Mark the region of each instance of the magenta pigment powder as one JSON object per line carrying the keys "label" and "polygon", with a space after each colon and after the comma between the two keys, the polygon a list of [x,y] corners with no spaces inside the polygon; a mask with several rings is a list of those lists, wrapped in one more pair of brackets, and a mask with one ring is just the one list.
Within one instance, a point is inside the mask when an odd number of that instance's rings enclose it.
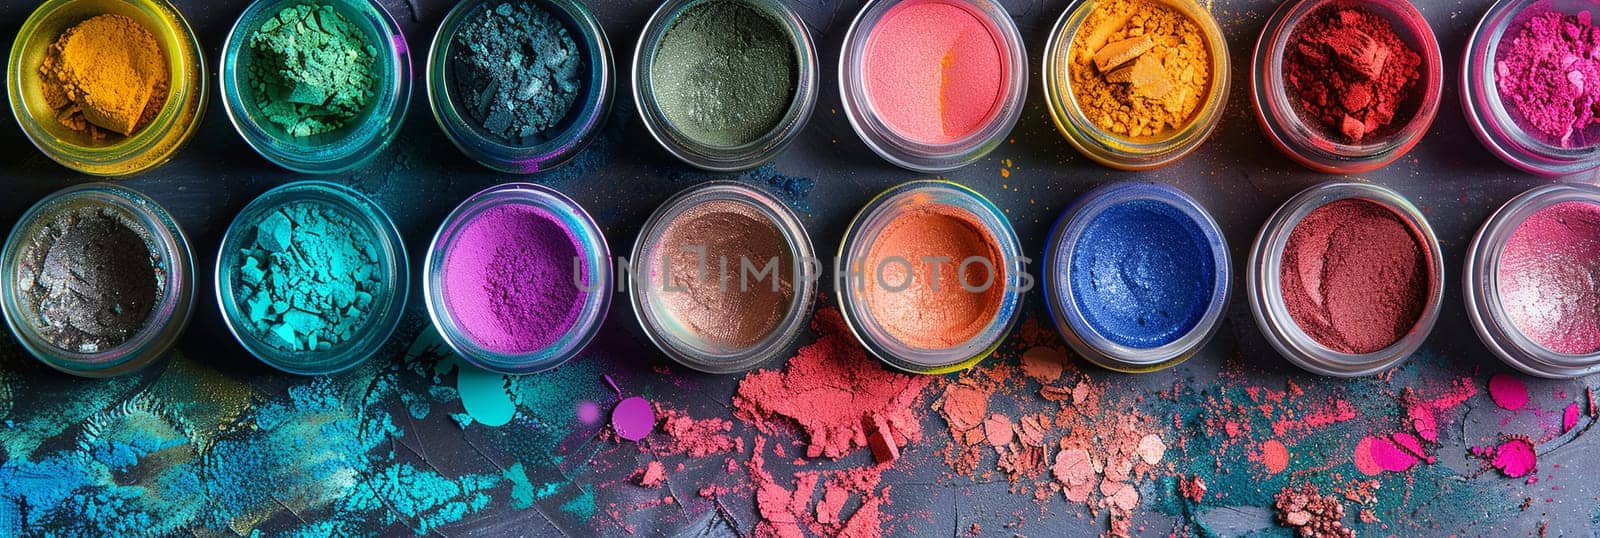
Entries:
{"label": "magenta pigment powder", "polygon": [[502,354],[526,354],[546,348],[566,334],[579,318],[588,294],[578,284],[587,282],[590,269],[582,260],[582,245],[564,221],[542,207],[520,204],[501,204],[482,211],[465,224],[445,254],[441,277],[444,299],[452,318],[476,344],[492,352]]}
{"label": "magenta pigment powder", "polygon": [[1554,204],[1539,210],[1528,217],[1517,227],[1504,247],[1497,270],[1499,291],[1503,307],[1511,321],[1523,334],[1536,343],[1558,353],[1581,355],[1600,351],[1600,282],[1595,281],[1600,272],[1600,204],[1573,201]]}
{"label": "magenta pigment powder", "polygon": [[1596,108],[1600,106],[1600,40],[1600,28],[1595,25],[1588,10],[1571,15],[1553,10],[1537,14],[1508,30],[1506,38],[1501,41],[1495,63],[1495,78],[1500,96],[1523,128],[1549,143],[1564,147],[1581,147],[1592,143],[1584,135],[1586,129],[1596,123]]}

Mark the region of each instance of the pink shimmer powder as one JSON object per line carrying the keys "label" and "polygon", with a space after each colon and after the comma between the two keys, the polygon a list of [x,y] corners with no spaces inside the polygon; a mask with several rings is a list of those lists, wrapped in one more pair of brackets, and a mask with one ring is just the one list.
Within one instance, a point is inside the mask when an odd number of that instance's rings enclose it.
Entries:
{"label": "pink shimmer powder", "polygon": [[981,129],[996,114],[1006,73],[999,34],[992,25],[969,8],[936,0],[910,0],[890,9],[872,29],[865,48],[864,74],[867,98],[883,122],[899,135],[924,144],[945,144],[959,140]]}
{"label": "pink shimmer powder", "polygon": [[1595,275],[1600,275],[1600,205],[1584,202],[1564,202],[1549,206],[1532,214],[1517,227],[1504,247],[1497,269],[1501,302],[1512,322],[1523,334],[1536,343],[1558,353],[1580,355],[1600,352],[1600,283]]}
{"label": "pink shimmer powder", "polygon": [[[581,259],[579,241],[558,217],[535,205],[504,204],[481,211],[465,224],[445,252],[441,275],[443,299],[454,322],[477,344],[490,351],[502,354],[530,353],[545,348],[562,337],[576,323],[587,296],[574,282],[574,259]],[[580,277],[587,282],[590,269],[584,265]]]}

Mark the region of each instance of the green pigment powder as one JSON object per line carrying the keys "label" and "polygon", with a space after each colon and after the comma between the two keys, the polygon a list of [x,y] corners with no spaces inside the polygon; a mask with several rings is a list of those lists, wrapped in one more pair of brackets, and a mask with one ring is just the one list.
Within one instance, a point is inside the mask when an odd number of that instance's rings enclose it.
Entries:
{"label": "green pigment powder", "polygon": [[259,114],[292,136],[305,137],[337,130],[362,111],[374,95],[376,49],[368,43],[360,29],[329,5],[301,4],[284,9],[251,33],[249,40],[250,59],[247,77]]}
{"label": "green pigment powder", "polygon": [[371,305],[383,286],[378,247],[371,233],[337,210],[318,203],[297,202],[273,212],[254,225],[254,242],[238,252],[236,301],[242,305],[249,330],[271,346],[286,351],[326,351],[355,336],[369,318]]}
{"label": "green pigment powder", "polygon": [[769,16],[738,0],[714,0],[693,5],[681,13],[662,37],[654,53],[650,74],[655,99],[669,123],[684,135],[700,143],[715,146],[735,146],[751,142],[773,130],[789,108],[796,90],[797,55],[786,33]]}
{"label": "green pigment powder", "polygon": [[566,116],[582,90],[584,63],[578,46],[560,21],[531,2],[506,2],[491,7],[486,5],[467,17],[452,44],[451,72],[462,108],[470,118],[496,139],[519,146],[537,143],[536,137],[553,127]]}

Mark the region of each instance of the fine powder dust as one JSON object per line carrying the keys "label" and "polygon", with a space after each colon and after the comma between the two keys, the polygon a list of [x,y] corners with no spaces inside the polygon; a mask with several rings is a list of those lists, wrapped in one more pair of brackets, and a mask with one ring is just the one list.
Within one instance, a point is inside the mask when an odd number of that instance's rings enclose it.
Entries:
{"label": "fine powder dust", "polygon": [[[766,338],[783,319],[793,298],[794,257],[775,223],[757,208],[743,202],[715,199],[690,208],[667,223],[657,247],[650,253],[650,294],[671,319],[685,327],[705,345],[722,351],[748,348]],[[775,259],[775,274],[756,276]],[[747,273],[741,269],[746,261],[753,269]]]}
{"label": "fine powder dust", "polygon": [[1430,281],[1429,260],[1415,231],[1394,212],[1372,201],[1351,198],[1334,201],[1307,213],[1290,234],[1281,262],[1280,275],[1283,298],[1294,321],[1315,341],[1335,351],[1350,354],[1364,354],[1379,351],[1397,342],[1418,322],[1427,300]]}
{"label": "fine powder dust", "polygon": [[[913,202],[913,206],[887,224],[867,251],[864,266],[856,267],[861,279],[851,278],[856,286],[864,285],[866,303],[873,316],[892,337],[909,346],[921,349],[944,349],[959,345],[973,338],[998,314],[1007,280],[1006,268],[995,237],[968,212],[949,206]],[[964,281],[968,287],[985,289],[973,291],[963,288],[959,265],[973,257],[989,260],[994,272],[980,262],[968,263]],[[942,257],[952,261],[934,264],[922,260]]]}
{"label": "fine powder dust", "polygon": [[1596,110],[1600,105],[1600,57],[1593,52],[1600,47],[1600,28],[1593,24],[1591,12],[1585,10],[1575,16],[1551,10],[1532,16],[1515,29],[1508,29],[1499,46],[1495,64],[1495,80],[1499,95],[1511,105],[1523,126],[1546,141],[1565,147],[1583,147],[1595,143],[1592,127],[1596,122]]}
{"label": "fine powder dust", "polygon": [[966,137],[983,127],[994,115],[1001,96],[1005,73],[999,37],[990,25],[965,8],[940,2],[913,0],[890,9],[870,33],[864,53],[865,88],[868,99],[882,120],[896,133],[914,141],[927,144],[946,144]]}
{"label": "fine powder dust", "polygon": [[[490,351],[503,354],[529,353],[548,346],[564,336],[577,320],[587,296],[574,279],[574,261],[583,259],[578,240],[559,218],[544,209],[530,205],[506,204],[486,209],[465,224],[446,252],[441,277],[446,306],[453,319],[475,343]],[[576,280],[589,286],[591,268],[582,263]]]}
{"label": "fine powder dust", "polygon": [[1600,350],[1600,286],[1595,275],[1600,274],[1600,205],[1584,202],[1563,202],[1538,210],[1520,224],[1505,245],[1497,271],[1501,301],[1513,324],[1527,337],[1550,350],[1567,354],[1589,354]]}
{"label": "fine powder dust", "polygon": [[1422,58],[1401,40],[1387,19],[1359,5],[1345,6],[1335,5],[1312,12],[1291,37],[1291,47],[1283,59],[1284,78],[1296,108],[1304,119],[1341,138],[1346,143],[1370,142],[1387,135],[1406,122],[1414,112],[1403,106],[1414,92],[1421,75]]}

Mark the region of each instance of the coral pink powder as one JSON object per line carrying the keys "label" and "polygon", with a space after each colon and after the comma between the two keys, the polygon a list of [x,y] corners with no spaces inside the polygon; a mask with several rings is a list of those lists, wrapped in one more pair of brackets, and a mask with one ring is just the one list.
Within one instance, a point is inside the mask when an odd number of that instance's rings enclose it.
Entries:
{"label": "coral pink powder", "polygon": [[923,144],[945,144],[959,140],[981,129],[996,114],[1006,72],[998,34],[989,23],[968,8],[935,0],[910,0],[889,10],[871,31],[865,49],[864,73],[867,99],[887,126],[903,137]]}
{"label": "coral pink powder", "polygon": [[1499,290],[1502,303],[1513,324],[1531,340],[1553,351],[1569,354],[1589,354],[1600,350],[1600,259],[1600,205],[1584,202],[1562,202],[1539,210],[1531,215],[1517,227],[1504,247],[1498,267]]}

